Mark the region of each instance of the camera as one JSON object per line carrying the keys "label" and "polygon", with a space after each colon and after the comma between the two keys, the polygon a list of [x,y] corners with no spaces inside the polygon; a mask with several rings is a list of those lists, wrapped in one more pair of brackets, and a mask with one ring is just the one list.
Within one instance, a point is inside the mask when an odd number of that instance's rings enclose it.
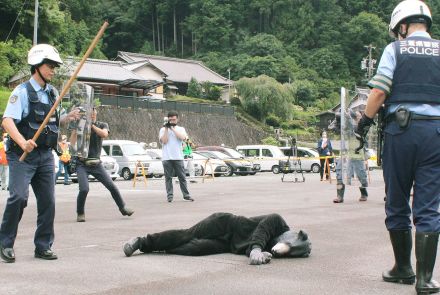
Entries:
{"label": "camera", "polygon": [[168,121],[168,117],[164,117],[163,122],[163,126],[169,128],[174,127],[172,126],[176,126],[176,124],[175,123],[171,123]]}

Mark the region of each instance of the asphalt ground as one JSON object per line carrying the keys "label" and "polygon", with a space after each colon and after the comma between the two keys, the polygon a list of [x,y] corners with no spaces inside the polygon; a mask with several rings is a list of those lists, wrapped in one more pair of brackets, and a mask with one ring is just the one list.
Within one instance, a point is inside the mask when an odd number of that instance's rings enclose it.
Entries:
{"label": "asphalt ground", "polygon": [[[0,294],[179,294],[400,294],[415,294],[414,286],[385,283],[381,278],[382,271],[392,266],[394,260],[387,232],[384,225],[384,187],[381,171],[372,171],[369,192],[370,196],[367,202],[358,202],[360,195],[357,182],[347,187],[344,204],[333,204],[332,200],[336,194],[336,185],[319,181],[319,174],[305,174],[306,179],[304,183],[281,182],[281,176],[270,173],[260,173],[254,176],[222,177],[189,185],[195,202],[184,201],[176,184],[174,202],[167,203],[163,179],[148,180],[147,186],[140,180],[134,188],[132,181],[116,180],[128,206],[137,210],[131,218],[121,216],[108,191],[98,182],[91,183],[86,208],[86,223],[77,223],[75,210],[78,185],[65,186],[59,183],[56,187],[57,203],[55,229],[56,235],[54,248],[60,259],[53,261],[44,261],[33,257],[33,237],[36,226],[36,210],[35,199],[32,192],[19,229],[18,236],[15,244],[16,262],[12,264],[0,263]],[[284,259],[272,259],[270,264],[258,266],[248,265],[248,258],[240,255],[224,254],[199,257],[190,257],[161,254],[141,254],[126,258],[122,251],[122,243],[132,237],[165,230],[189,227],[214,212],[228,212],[248,216],[275,213],[281,214],[293,229],[302,229],[308,233],[313,247],[310,258]],[[4,210],[7,194],[2,191],[0,195],[0,211]],[[439,280],[440,272],[438,262],[433,276]],[[290,173],[285,179],[294,179]]]}

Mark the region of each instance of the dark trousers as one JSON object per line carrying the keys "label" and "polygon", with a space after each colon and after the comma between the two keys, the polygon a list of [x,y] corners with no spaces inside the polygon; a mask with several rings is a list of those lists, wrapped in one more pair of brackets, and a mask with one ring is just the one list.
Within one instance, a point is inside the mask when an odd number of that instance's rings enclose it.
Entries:
{"label": "dark trousers", "polygon": [[79,186],[79,192],[77,198],[77,214],[84,214],[84,209],[87,196],[89,189],[88,175],[92,175],[107,188],[110,192],[115,202],[120,209],[124,208],[125,204],[119,191],[109,175],[101,163],[95,166],[87,166],[78,160],[76,168]]}
{"label": "dark trousers", "polygon": [[26,159],[22,162],[19,161],[19,156],[14,152],[10,150],[7,154],[7,158],[9,165],[10,178],[9,183],[9,191],[10,195],[7,201],[0,230],[0,242],[3,247],[13,247],[16,237],[19,223],[22,217],[24,209],[27,205],[27,201],[29,196],[29,185],[31,185],[35,195],[37,204],[37,227],[34,238],[34,243],[37,250],[46,250],[51,248],[54,240],[54,225],[55,209],[54,186],[54,159],[52,153],[49,149],[36,149],[27,155]]}
{"label": "dark trousers", "polygon": [[230,226],[234,215],[227,213],[215,213],[199,222],[195,225],[188,229],[174,230],[170,230],[145,236],[141,238],[141,245],[140,249],[142,252],[163,251],[173,254],[192,256],[196,256],[230,252],[229,242],[226,237],[231,230]]}
{"label": "dark trousers", "polygon": [[222,253],[247,254],[248,256],[254,245],[258,246],[262,249],[270,249],[273,245],[269,242],[290,229],[281,216],[277,214],[271,214],[248,218],[241,216],[237,216],[230,213],[214,213],[188,229],[172,230],[151,234],[141,238],[141,245],[140,249],[142,252],[165,251],[172,254],[195,256]]}
{"label": "dark trousers", "polygon": [[183,197],[189,197],[190,195],[189,190],[188,192],[186,177],[184,167],[184,160],[164,160],[162,162],[164,170],[166,190],[168,199],[173,199],[173,187],[172,178],[175,174],[178,177],[181,191],[182,191]]}
{"label": "dark trousers", "polygon": [[418,232],[440,232],[440,215],[439,211],[440,197],[440,120],[414,120],[406,130],[401,130],[394,121],[385,128],[383,155],[383,171],[386,188],[386,226],[388,230],[406,230],[411,228],[411,222],[410,191],[413,186],[414,195],[412,205],[413,221]]}
{"label": "dark trousers", "polygon": [[[325,168],[326,169],[327,169],[326,166],[326,162],[325,158],[320,158],[320,177],[322,181],[323,177]],[[329,171],[326,171],[326,179],[330,178],[329,177]],[[322,156],[320,155],[320,157],[324,157]]]}

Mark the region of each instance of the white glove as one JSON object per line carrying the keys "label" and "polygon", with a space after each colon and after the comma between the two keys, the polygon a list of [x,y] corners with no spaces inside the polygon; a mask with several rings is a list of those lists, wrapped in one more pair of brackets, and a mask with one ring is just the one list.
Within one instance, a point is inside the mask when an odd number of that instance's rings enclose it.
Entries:
{"label": "white glove", "polygon": [[259,265],[269,263],[272,257],[272,254],[268,252],[262,252],[260,248],[254,248],[250,253],[249,260],[249,264],[252,265]]}

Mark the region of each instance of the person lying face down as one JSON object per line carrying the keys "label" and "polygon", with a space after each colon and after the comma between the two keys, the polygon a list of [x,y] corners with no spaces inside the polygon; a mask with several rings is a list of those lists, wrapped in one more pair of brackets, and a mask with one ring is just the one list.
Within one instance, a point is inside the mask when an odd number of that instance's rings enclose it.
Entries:
{"label": "person lying face down", "polygon": [[187,229],[169,230],[140,237],[136,237],[123,244],[123,252],[128,257],[138,250],[144,253],[161,252],[172,254],[191,256],[198,256],[222,253],[244,254],[249,257],[249,263],[255,265],[265,264],[270,262],[272,255],[276,257],[308,257],[311,252],[311,244],[307,234],[301,230],[297,232],[291,230],[283,218],[278,214],[263,215],[249,218],[228,213],[215,213]]}

